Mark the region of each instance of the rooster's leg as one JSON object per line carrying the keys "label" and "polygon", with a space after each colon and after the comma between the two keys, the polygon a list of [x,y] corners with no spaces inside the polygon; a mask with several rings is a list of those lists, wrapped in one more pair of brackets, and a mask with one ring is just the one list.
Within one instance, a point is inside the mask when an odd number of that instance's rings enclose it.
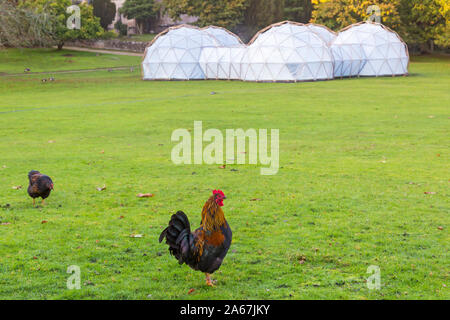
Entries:
{"label": "rooster's leg", "polygon": [[45,206],[45,199],[42,199],[42,204],[41,202],[42,206]]}
{"label": "rooster's leg", "polygon": [[211,287],[214,287],[213,281],[211,279],[210,274],[206,273],[205,272],[206,278],[206,284]]}
{"label": "rooster's leg", "polygon": [[35,205],[35,198],[33,198],[33,208]]}

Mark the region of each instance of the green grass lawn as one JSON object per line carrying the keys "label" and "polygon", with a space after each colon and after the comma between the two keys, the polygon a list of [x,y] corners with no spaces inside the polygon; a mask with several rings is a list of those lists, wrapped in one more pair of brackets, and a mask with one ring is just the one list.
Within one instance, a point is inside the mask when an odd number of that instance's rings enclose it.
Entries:
{"label": "green grass lawn", "polygon": [[[41,83],[41,75],[0,78],[0,299],[401,299],[449,299],[449,153],[450,59],[446,57],[413,57],[409,77],[356,79],[290,84],[249,83],[220,81],[166,82],[140,81],[140,70],[65,74],[57,74],[55,82]],[[192,129],[194,120],[202,120],[204,128],[274,128],[280,130],[280,170],[276,176],[261,176],[259,165],[230,165],[220,170],[218,165],[176,166],[171,162],[171,133],[178,128]],[[198,226],[203,204],[215,188],[221,188],[227,196],[224,211],[233,231],[232,247],[221,268],[213,277],[219,281],[214,289],[205,286],[203,274],[179,265],[157,238],[173,213],[180,209],[186,212],[193,226]],[[42,50],[0,51],[0,70],[8,72],[21,72],[27,62],[34,70],[44,71],[140,64],[140,58],[72,52],[73,65],[65,64],[64,52]],[[27,193],[27,173],[34,168],[53,177],[55,188],[45,207],[33,208]],[[67,270],[71,264],[81,267],[82,290],[67,290]],[[381,268],[381,290],[369,290],[366,285],[367,270],[372,264]],[[155,194],[155,198],[141,199],[135,195],[146,192]],[[131,234],[142,234],[143,238],[131,238]],[[105,184],[106,190],[96,191]]]}
{"label": "green grass lawn", "polygon": [[138,35],[124,36],[120,37],[120,39],[127,41],[147,42],[149,42],[153,40],[155,38],[156,34],[136,34]]}
{"label": "green grass lawn", "polygon": [[79,70],[99,68],[118,67],[135,65],[139,67],[141,59],[137,57],[86,52],[71,51],[67,50],[45,49],[11,49],[9,50],[0,50],[0,74],[9,74],[24,73],[25,68],[29,68],[31,72],[66,71],[64,70]]}

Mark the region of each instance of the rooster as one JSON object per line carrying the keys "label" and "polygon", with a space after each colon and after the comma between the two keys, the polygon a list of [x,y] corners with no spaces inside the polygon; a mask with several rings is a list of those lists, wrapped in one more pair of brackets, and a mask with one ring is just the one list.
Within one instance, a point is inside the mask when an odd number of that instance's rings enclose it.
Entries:
{"label": "rooster", "polygon": [[28,189],[28,193],[33,199],[33,207],[35,204],[35,199],[41,196],[42,200],[42,205],[46,204],[45,203],[45,199],[49,197],[50,193],[54,188],[52,179],[49,177],[40,173],[39,171],[33,171],[28,172],[29,184]]}
{"label": "rooster", "polygon": [[179,264],[185,263],[193,269],[205,273],[206,277],[206,283],[209,287],[214,285],[211,279],[211,274],[218,270],[222,263],[229,249],[232,239],[232,232],[222,209],[225,196],[221,190],[214,190],[212,195],[206,202],[203,208],[200,227],[191,234],[190,224],[186,215],[181,210],[172,216],[168,227],[161,234],[159,240],[160,244],[165,238],[169,248],[169,252],[178,260]]}

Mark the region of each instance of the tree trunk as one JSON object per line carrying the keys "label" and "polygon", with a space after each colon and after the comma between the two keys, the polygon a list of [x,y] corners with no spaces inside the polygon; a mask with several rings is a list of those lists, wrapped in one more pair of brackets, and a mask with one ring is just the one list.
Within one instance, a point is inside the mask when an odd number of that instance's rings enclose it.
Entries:
{"label": "tree trunk", "polygon": [[59,42],[57,46],[58,50],[62,50],[63,46],[64,46],[64,42],[62,41],[60,42]]}

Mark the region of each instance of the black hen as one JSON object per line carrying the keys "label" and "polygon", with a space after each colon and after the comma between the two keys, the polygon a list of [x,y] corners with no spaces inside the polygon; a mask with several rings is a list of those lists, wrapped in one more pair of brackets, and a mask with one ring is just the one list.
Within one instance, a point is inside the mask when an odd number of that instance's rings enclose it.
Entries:
{"label": "black hen", "polygon": [[45,199],[49,197],[50,193],[54,188],[52,179],[49,177],[40,173],[39,171],[30,171],[28,175],[29,180],[28,193],[33,199],[33,205],[35,205],[35,199],[41,197],[42,199],[42,205],[44,205]]}

